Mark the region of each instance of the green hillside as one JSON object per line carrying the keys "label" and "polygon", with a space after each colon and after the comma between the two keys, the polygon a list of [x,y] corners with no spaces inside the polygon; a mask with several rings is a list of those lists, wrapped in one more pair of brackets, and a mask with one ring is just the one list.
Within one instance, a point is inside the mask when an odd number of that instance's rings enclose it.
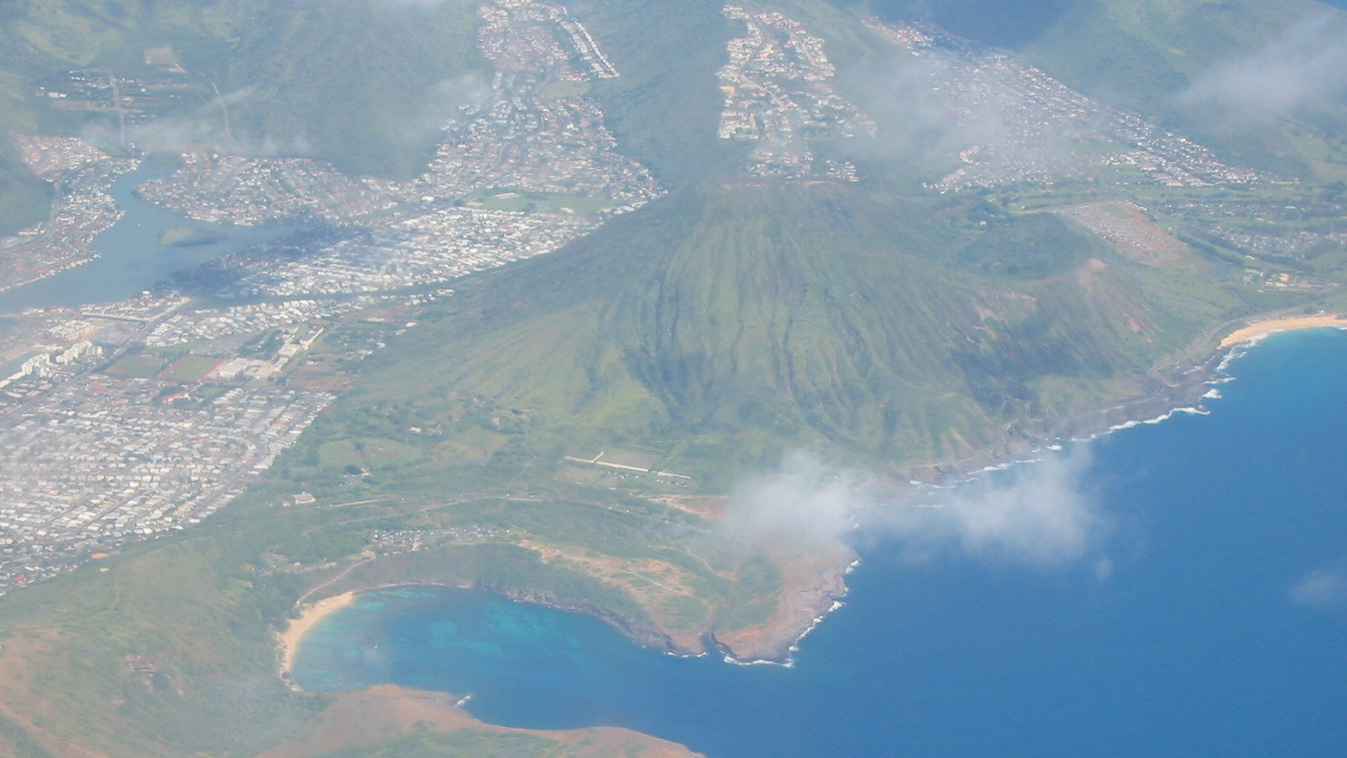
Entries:
{"label": "green hillside", "polygon": [[[190,96],[157,112],[145,140],[211,141],[237,151],[320,156],[349,173],[408,178],[421,170],[439,138],[438,127],[459,106],[479,97],[491,80],[475,45],[477,0],[443,0],[431,3],[348,0],[314,3],[278,3],[267,0],[131,0],[60,0],[0,7],[0,129],[20,132],[101,133],[113,148],[118,141],[110,108],[57,106],[34,93],[40,84],[58,82],[72,70],[90,69],[102,75],[138,76],[163,74],[145,61],[146,49],[170,47],[191,81]],[[610,115],[610,126],[631,152],[671,185],[684,182],[740,153],[713,136],[719,108],[714,72],[723,62],[727,26],[716,1],[638,3],[582,0],[573,4],[625,75],[599,84],[595,92]],[[22,228],[46,213],[42,188],[5,145],[0,148],[0,230]],[[215,87],[226,97],[229,126],[215,100]]]}
{"label": "green hillside", "polygon": [[28,171],[8,140],[0,137],[0,236],[11,234],[46,218],[49,210],[51,188]]}
{"label": "green hillside", "polygon": [[[435,140],[435,126],[486,81],[474,43],[476,1],[452,0],[431,3],[345,0],[317,3],[277,3],[266,0],[58,0],[47,3],[10,4],[0,10],[0,129],[23,131],[77,131],[114,122],[108,113],[56,107],[33,94],[37,85],[77,68],[130,77],[149,71],[145,51],[170,46],[194,84],[192,96],[160,113],[154,134],[231,144],[238,150],[321,155],[349,172],[404,177],[418,172]],[[1307,0],[1214,3],[1147,0],[1080,0],[1007,4],[998,14],[971,0],[836,0],[833,8],[811,0],[790,0],[781,6],[829,39],[831,54],[844,68],[876,57],[873,39],[853,22],[866,13],[932,20],[968,36],[1021,48],[1047,70],[1091,95],[1179,123],[1243,160],[1286,173],[1341,178],[1342,136],[1311,114],[1265,128],[1234,133],[1212,129],[1209,114],[1188,112],[1168,100],[1214,64],[1262,46],[1308,12],[1324,6]],[[570,4],[625,73],[595,88],[625,149],[671,184],[685,184],[715,166],[732,165],[740,150],[712,136],[719,103],[713,74],[724,59],[724,41],[730,32],[717,2],[575,0]],[[0,162],[0,207],[7,227],[35,219],[44,200],[25,170],[11,161]],[[230,129],[214,101],[214,86],[228,96]]]}
{"label": "green hillside", "polygon": [[618,0],[574,0],[566,4],[582,20],[620,70],[619,78],[597,81],[591,93],[602,104],[608,126],[622,143],[624,152],[642,162],[665,184],[685,184],[738,158],[742,151],[715,136],[722,101],[714,73],[725,61],[725,44],[731,29],[721,13],[724,4],[716,0],[688,0],[635,3]]}
{"label": "green hillside", "polygon": [[329,159],[346,172],[407,178],[421,172],[439,138],[440,124],[490,82],[475,46],[477,0],[444,0],[434,3],[392,3],[375,0],[340,0],[299,5],[262,3],[256,19],[229,52],[229,90],[247,93],[237,107],[242,125],[238,137],[253,146],[293,153],[312,152]]}
{"label": "green hillside", "polygon": [[[738,183],[691,188],[616,222],[568,250],[483,279],[454,299],[443,317],[410,333],[406,342],[384,354],[344,413],[359,415],[385,403],[409,402],[421,409],[476,398],[529,418],[528,445],[545,460],[624,443],[645,445],[716,478],[744,463],[772,460],[789,447],[815,443],[873,463],[951,458],[998,441],[1006,421],[1052,415],[1119,392],[1157,359],[1184,346],[1206,324],[1246,305],[1212,286],[1190,279],[1191,294],[1160,297],[1172,285],[1161,272],[1132,265],[1054,216],[1003,217],[983,233],[970,219],[986,209],[939,199],[878,195],[848,185],[766,186]],[[408,365],[438,366],[435,372],[406,371]]]}
{"label": "green hillside", "polygon": [[1177,93],[1200,71],[1227,58],[1249,53],[1307,14],[1328,9],[1324,4],[1308,0],[1288,0],[1272,3],[1243,0],[1212,2],[1203,0],[1015,0],[998,4],[973,0],[835,0],[844,7],[862,7],[886,18],[930,21],[958,35],[990,45],[1025,50],[1052,73],[1094,94],[1111,95],[1129,107],[1153,106],[1156,96]]}
{"label": "green hillside", "polygon": [[1320,5],[1306,0],[1272,3],[1245,1],[1214,3],[1183,0],[1168,2],[1139,2],[1135,0],[1092,0],[1074,3],[1045,33],[1027,44],[1032,56],[1058,75],[1089,90],[1113,95],[1129,107],[1144,107],[1158,95],[1172,95],[1185,88],[1203,69],[1256,49]]}
{"label": "green hillside", "polygon": [[[419,3],[354,0],[293,4],[257,0],[165,1],[63,0],[5,6],[0,18],[0,130],[104,133],[114,148],[118,141],[110,107],[66,102],[55,105],[34,93],[42,83],[58,87],[71,70],[91,70],[101,76],[164,77],[166,64],[153,65],[146,51],[167,48],[187,73],[176,74],[189,84],[185,94],[156,109],[144,140],[211,141],[239,151],[322,156],[349,172],[405,177],[418,173],[436,142],[441,121],[487,82],[474,46],[476,2],[465,0]],[[27,183],[25,169],[7,160],[0,167],[5,216],[31,207],[35,195],[11,189]],[[213,94],[217,87],[228,103],[229,128]],[[128,139],[140,138],[134,127]]]}

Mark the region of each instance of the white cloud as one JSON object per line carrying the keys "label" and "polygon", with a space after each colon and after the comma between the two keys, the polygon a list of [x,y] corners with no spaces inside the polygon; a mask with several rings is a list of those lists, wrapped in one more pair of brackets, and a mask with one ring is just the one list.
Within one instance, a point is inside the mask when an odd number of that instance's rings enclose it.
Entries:
{"label": "white cloud", "polygon": [[479,107],[487,101],[491,94],[490,82],[482,74],[474,72],[441,81],[427,90],[413,113],[409,114],[402,122],[403,138],[410,140],[420,140],[431,134],[437,133],[449,123],[458,119],[463,107]]}
{"label": "white cloud", "polygon": [[775,471],[744,478],[735,488],[722,527],[728,535],[742,540],[781,539],[826,541],[839,538],[852,528],[854,515],[863,502],[857,491],[855,476],[829,468],[812,454],[800,451],[786,456]]}
{"label": "white cloud", "polygon": [[1311,14],[1289,28],[1279,37],[1257,52],[1216,66],[1194,82],[1178,99],[1182,104],[1194,106],[1214,106],[1223,117],[1234,123],[1265,120],[1290,115],[1303,108],[1322,108],[1341,103],[1347,92],[1347,26],[1341,14],[1325,11]]}
{"label": "white cloud", "polygon": [[939,502],[913,500],[896,504],[877,504],[862,483],[861,475],[829,466],[810,453],[797,452],[785,457],[776,470],[744,478],[736,488],[721,528],[727,536],[750,543],[765,539],[819,542],[840,539],[859,526],[853,537],[890,544],[896,541],[908,559],[925,560],[948,555],[963,555],[996,562],[1052,567],[1087,561],[1100,582],[1112,576],[1112,563],[1100,549],[1112,526],[1082,482],[1093,460],[1088,448],[1080,444],[1071,453],[1020,466],[995,476],[982,476],[951,489],[938,491]]}
{"label": "white cloud", "polygon": [[921,506],[909,504],[889,507],[877,513],[879,526],[899,540],[909,558],[922,561],[939,555],[960,554],[995,561],[1027,564],[1039,567],[1062,566],[1093,556],[1095,575],[1104,581],[1112,572],[1111,562],[1097,551],[1111,527],[1094,498],[1081,484],[1092,459],[1086,447],[1077,445],[1070,454],[1019,466],[999,476],[984,476],[953,489],[941,502]]}
{"label": "white cloud", "polygon": [[1308,572],[1290,588],[1289,595],[1292,602],[1299,605],[1320,608],[1331,608],[1347,605],[1347,566],[1340,562],[1338,565],[1316,569]]}

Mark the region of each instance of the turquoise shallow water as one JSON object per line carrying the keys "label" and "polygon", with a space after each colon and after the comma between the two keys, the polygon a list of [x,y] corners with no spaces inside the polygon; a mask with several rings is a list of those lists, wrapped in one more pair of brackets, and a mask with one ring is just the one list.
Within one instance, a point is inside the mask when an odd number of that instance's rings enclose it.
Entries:
{"label": "turquoise shallow water", "polygon": [[1273,337],[1230,366],[1238,381],[1222,384],[1208,416],[1179,414],[1166,422],[1129,428],[1087,444],[1091,459],[1079,485],[1108,527],[1079,560],[1044,566],[948,550],[913,563],[910,543],[892,535],[867,541],[845,605],[802,642],[793,667],[727,665],[716,658],[678,659],[638,648],[596,619],[524,605],[480,592],[421,590],[372,593],[319,625],[301,647],[295,674],[302,686],[328,691],[386,682],[474,695],[467,708],[488,722],[542,728],[619,724],[675,740],[713,756],[1341,756],[1347,740],[1347,333],[1316,330]]}

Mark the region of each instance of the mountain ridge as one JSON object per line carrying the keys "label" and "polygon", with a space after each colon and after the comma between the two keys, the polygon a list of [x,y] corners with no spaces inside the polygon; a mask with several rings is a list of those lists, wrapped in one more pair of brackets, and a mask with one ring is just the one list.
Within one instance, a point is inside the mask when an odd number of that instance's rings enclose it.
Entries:
{"label": "mountain ridge", "polygon": [[[942,214],[957,201],[870,196],[870,190],[834,184],[798,185],[742,182],[687,188],[551,256],[484,277],[372,367],[368,402],[436,397],[479,397],[529,414],[543,449],[560,457],[607,444],[652,444],[669,456],[705,462],[765,464],[795,444],[835,446],[874,464],[957,457],[995,442],[1003,424],[1074,410],[1066,397],[1096,391],[1102,399],[1141,380],[1152,363],[1186,345],[1200,322],[1248,306],[1210,286],[1209,295],[1222,305],[1178,307],[1143,294],[1165,274],[1131,263],[1055,216],[1004,217],[988,232],[972,223],[962,228]],[[1043,259],[1042,276],[1013,278],[1000,272],[969,274],[959,259],[994,235],[1012,236],[1025,246],[1022,257]],[[397,367],[412,356],[447,367],[433,382],[398,374]]]}

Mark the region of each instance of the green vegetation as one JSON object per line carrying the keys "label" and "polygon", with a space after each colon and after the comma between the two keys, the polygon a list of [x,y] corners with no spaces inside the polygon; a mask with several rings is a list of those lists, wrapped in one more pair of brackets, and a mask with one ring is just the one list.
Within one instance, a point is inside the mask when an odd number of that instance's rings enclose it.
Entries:
{"label": "green vegetation", "polygon": [[1200,71],[1227,59],[1254,51],[1317,6],[1301,0],[1273,3],[1242,0],[1219,3],[1167,2],[1138,3],[1127,0],[1086,0],[1069,3],[1069,9],[1044,33],[1026,44],[1032,55],[1054,73],[1090,92],[1108,93],[1130,107],[1152,108],[1158,98],[1175,94],[1189,84]]}
{"label": "green vegetation", "polygon": [[164,367],[164,362],[154,355],[143,353],[131,353],[118,360],[106,368],[105,372],[112,375],[133,378],[148,378],[156,375]]}
{"label": "green vegetation", "polygon": [[1239,163],[1288,177],[1330,179],[1339,178],[1347,152],[1341,128],[1342,110],[1331,103],[1311,104],[1292,113],[1247,122],[1182,99],[1180,95],[1216,65],[1255,54],[1292,27],[1312,15],[1332,12],[1326,5],[1309,0],[1194,2],[1190,0],[1047,0],[1043,2],[992,5],[974,0],[833,0],[838,5],[862,5],[890,18],[931,19],[956,33],[994,45],[1017,48],[1047,72],[1091,96],[1173,126]]}
{"label": "green vegetation", "polygon": [[44,748],[25,731],[8,719],[0,717],[0,749],[4,749],[4,754],[17,758],[54,758],[52,754]]}
{"label": "green vegetation", "polygon": [[[1152,363],[1182,348],[1206,324],[1253,310],[1253,305],[1201,277],[1175,277],[1127,262],[1055,216],[1011,217],[974,202],[888,194],[878,188],[830,185],[765,187],[742,185],[687,188],[607,227],[560,253],[484,277],[368,367],[367,389],[341,400],[335,417],[352,430],[378,427],[391,408],[412,417],[462,424],[465,405],[477,404],[500,428],[508,408],[515,435],[543,468],[564,456],[629,444],[661,450],[664,468],[690,467],[702,485],[717,489],[737,465],[768,463],[792,446],[821,445],[876,464],[955,457],[1000,440],[1000,427],[1016,419],[1048,417],[1071,410],[1085,397],[1107,399]],[[442,372],[406,372],[407,361],[446,367]]]}
{"label": "green vegetation", "polygon": [[278,356],[280,348],[285,345],[287,333],[284,329],[272,329],[263,332],[241,346],[239,351],[240,355],[259,360],[272,360]]}
{"label": "green vegetation", "polygon": [[373,470],[386,466],[401,466],[420,458],[419,450],[414,446],[387,439],[358,438],[347,440],[338,440],[324,444],[319,453],[321,465],[333,467],[345,467],[356,463],[365,469]]}
{"label": "green vegetation", "polygon": [[162,378],[172,381],[195,382],[203,378],[221,362],[219,360],[201,356],[193,356],[189,355],[179,360],[163,372]]}
{"label": "green vegetation", "polygon": [[391,3],[374,0],[341,0],[300,6],[260,3],[245,33],[231,48],[228,79],[231,89],[248,89],[250,96],[239,105],[240,137],[258,145],[271,144],[283,152],[302,153],[312,149],[348,173],[410,177],[420,172],[433,151],[442,121],[486,83],[485,63],[475,49],[477,0],[443,0],[433,3]]}
{"label": "green vegetation", "polygon": [[373,747],[355,747],[322,754],[318,758],[441,758],[448,755],[470,758],[492,758],[503,755],[533,756],[556,755],[556,741],[530,735],[500,733],[483,729],[464,729],[446,733],[418,733],[387,741]]}
{"label": "green vegetation", "polygon": [[160,246],[175,247],[183,247],[208,244],[225,239],[226,235],[209,231],[194,229],[190,227],[174,227],[162,230],[158,237],[157,242]]}
{"label": "green vegetation", "polygon": [[[72,70],[89,68],[119,76],[164,75],[147,50],[171,47],[193,85],[193,97],[170,101],[155,114],[165,119],[151,136],[176,132],[193,141],[214,141],[245,152],[316,154],[353,173],[408,177],[420,171],[434,146],[442,120],[484,83],[484,63],[475,50],[476,0],[444,0],[434,3],[388,3],[381,0],[344,0],[299,6],[267,0],[166,0],[60,0],[6,6],[0,13],[0,129],[24,132],[44,131],[102,133],[113,148],[120,144],[110,108],[61,109],[34,93],[39,82],[58,80]],[[44,218],[50,193],[23,166],[5,139],[0,144],[0,234],[18,229]],[[213,92],[229,93],[228,129]]]}
{"label": "green vegetation", "polygon": [[1107,246],[1082,230],[1077,230],[1055,215],[1044,213],[1035,213],[1013,219],[1006,223],[996,225],[962,249],[955,259],[960,265],[1016,279],[1035,280],[1063,273],[1085,262],[1088,258],[1107,254]]}
{"label": "green vegetation", "polygon": [[743,148],[715,138],[722,98],[715,75],[726,60],[725,44],[732,32],[722,13],[723,3],[718,0],[659,0],[633,3],[626,0],[574,0],[567,5],[583,21],[621,74],[618,78],[595,83],[591,93],[603,105],[607,124],[622,146],[622,150],[649,167],[662,182],[673,186],[686,184],[718,168],[737,163]]}
{"label": "green vegetation", "polygon": [[566,81],[558,81],[550,84],[543,90],[543,97],[555,99],[565,99],[582,96],[590,91],[591,86],[588,82]]}
{"label": "green vegetation", "polygon": [[577,195],[532,192],[499,188],[488,188],[474,193],[466,199],[468,203],[479,203],[484,207],[500,210],[533,212],[537,211],[554,213],[569,212],[588,214],[612,207],[611,198],[594,198]]}
{"label": "green vegetation", "polygon": [[51,199],[51,188],[31,173],[24,164],[8,139],[0,138],[0,236],[10,235],[46,219]]}
{"label": "green vegetation", "polygon": [[269,627],[288,613],[304,581],[298,576],[265,572],[265,557],[259,549],[304,524],[253,512],[254,517],[224,528],[205,528],[187,538],[163,541],[120,557],[92,564],[35,592],[5,596],[0,633],[6,637],[0,663],[7,671],[3,704],[49,725],[79,713],[80,738],[115,755],[163,756],[261,747],[298,727],[323,706],[321,701],[290,692],[275,678]]}
{"label": "green vegetation", "polygon": [[[111,758],[154,758],[185,755],[250,755],[293,735],[331,703],[327,698],[292,692],[276,675],[272,630],[283,625],[306,587],[325,584],[323,594],[383,584],[424,583],[484,587],[522,597],[607,614],[641,634],[654,634],[667,603],[670,627],[688,629],[688,643],[705,625],[743,605],[767,611],[781,578],[770,560],[719,543],[692,517],[642,501],[610,495],[608,501],[469,499],[446,500],[443,496],[364,498],[345,504],[280,507],[278,489],[261,486],[206,525],[91,564],[33,590],[0,598],[0,668],[7,685],[0,693],[0,745],[19,757],[47,758],[55,734],[76,734],[79,745]],[[383,755],[424,744],[474,753],[506,745],[542,747],[542,742],[455,730],[403,742],[404,734],[341,755]],[[386,549],[371,540],[378,530],[440,529],[476,528],[479,538],[447,540],[413,553]],[[660,595],[624,573],[629,560],[646,567],[652,559],[668,565],[657,574],[660,584],[687,587],[685,594]],[[31,720],[23,727],[3,715],[16,711]],[[745,582],[732,580],[741,563]]]}

